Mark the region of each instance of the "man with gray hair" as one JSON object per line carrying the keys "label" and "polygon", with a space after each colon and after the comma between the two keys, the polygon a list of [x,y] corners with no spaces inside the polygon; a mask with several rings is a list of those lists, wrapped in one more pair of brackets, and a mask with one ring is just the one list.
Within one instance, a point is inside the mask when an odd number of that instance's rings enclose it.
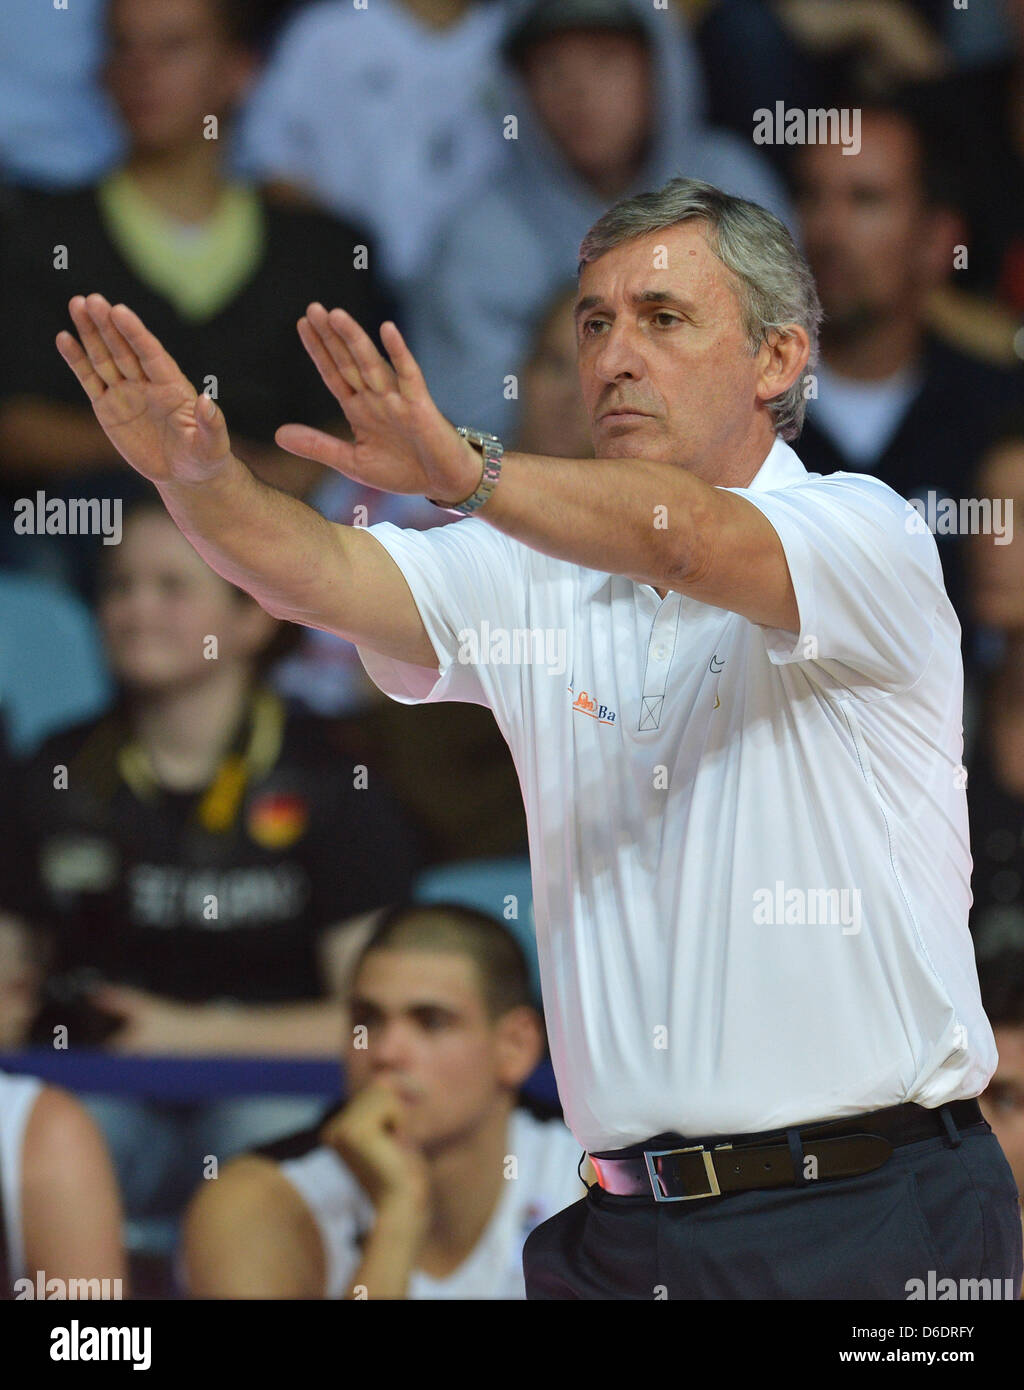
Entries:
{"label": "man with gray hair", "polygon": [[[395,325],[380,327],[389,364],[344,311],[309,305],[299,335],[353,428],[354,443],[288,424],[277,443],[385,491],[423,494],[474,519],[428,532],[336,526],[257,479],[233,454],[220,409],[195,391],[132,312],[94,295],[69,305],[82,342],[65,332],[57,342],[121,454],[155,483],[176,522],[207,561],[277,616],[346,635],[380,688],[400,702],[459,700],[489,705],[515,757],[527,808],[542,981],[552,1057],[567,1120],[599,1177],[585,1198],[535,1230],[523,1253],[530,1298],[901,1298],[927,1276],[1022,1278],[1017,1193],[1008,1166],[975,1101],[996,1065],[993,1035],[982,1009],[967,923],[970,865],[963,786],[959,629],[944,590],[934,540],[887,485],[859,474],[808,475],[794,450],[820,314],[812,278],[784,227],[763,209],[691,179],[614,206],[583,240],[577,311],[580,379],[597,457],[574,461],[503,452],[499,439],[445,420]],[[568,675],[539,664],[459,661],[460,632],[488,627],[565,632]],[[857,906],[855,932],[808,907],[843,895]]]}

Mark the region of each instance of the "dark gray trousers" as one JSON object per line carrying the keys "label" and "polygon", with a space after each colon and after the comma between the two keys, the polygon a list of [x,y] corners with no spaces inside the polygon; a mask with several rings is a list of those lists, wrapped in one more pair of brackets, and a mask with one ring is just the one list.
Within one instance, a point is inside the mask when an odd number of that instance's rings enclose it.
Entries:
{"label": "dark gray trousers", "polygon": [[672,1203],[612,1195],[593,1185],[587,1196],[534,1229],[524,1247],[524,1267],[528,1299],[788,1299],[899,1300],[948,1297],[954,1279],[957,1298],[1018,1298],[1022,1289],[1022,1212],[1011,1170],[988,1124],[963,1129],[956,1147],[944,1136],[899,1147],[881,1168],[862,1176]]}

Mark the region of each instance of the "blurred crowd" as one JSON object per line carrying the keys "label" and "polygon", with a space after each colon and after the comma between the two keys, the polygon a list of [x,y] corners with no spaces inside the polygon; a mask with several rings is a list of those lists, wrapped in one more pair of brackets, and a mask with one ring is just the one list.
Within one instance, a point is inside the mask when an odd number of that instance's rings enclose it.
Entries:
{"label": "blurred crowd", "polygon": [[[543,1060],[525,818],[512,759],[488,709],[465,705],[400,706],[380,696],[343,638],[281,624],[207,566],[178,531],[154,490],[115,454],[53,344],[72,295],[97,291],[136,310],[194,383],[221,403],[239,456],[261,477],[341,524],[459,525],[424,499],[382,494],[279,449],[275,429],[294,420],[344,434],[348,427],[305,356],[294,325],[311,300],[346,308],[371,334],[392,317],[406,335],[441,411],[529,453],[580,458],[593,452],[576,378],[572,309],[579,239],[611,202],[683,173],[771,208],[806,252],[826,313],[798,454],[811,472],[873,472],[916,505],[935,535],[963,635],[966,688],[964,760],[975,866],[971,931],[1002,1060],[984,1104],[1024,1190],[1024,534],[1024,195],[1024,0],[956,8],[943,0],[525,0],[76,0],[69,8],[6,0],[0,67],[0,481],[0,991],[0,1263],[9,1285],[21,1268],[128,1278],[125,1256],[180,1249],[168,1286],[206,1296],[341,1297],[370,1278],[399,1297],[522,1296],[517,1257],[528,1229],[580,1194],[577,1150],[559,1118],[525,1109],[521,1088]],[[133,1056],[344,1058],[345,1104],[299,1095],[166,1098],[61,1091],[17,1076],[19,1050],[59,1047]],[[857,147],[779,139],[783,112],[821,108],[856,110]],[[412,1173],[385,1144],[396,1076],[419,1106]],[[484,1160],[521,1152],[529,1176],[512,1203]],[[21,1209],[12,1173],[31,1151],[51,1183]],[[51,1230],[47,1190],[83,1215]],[[774,144],[755,140],[755,111],[776,115]],[[352,1030],[373,1027],[381,1045],[353,1051]],[[227,1165],[219,1184],[201,1184],[210,1155]]]}

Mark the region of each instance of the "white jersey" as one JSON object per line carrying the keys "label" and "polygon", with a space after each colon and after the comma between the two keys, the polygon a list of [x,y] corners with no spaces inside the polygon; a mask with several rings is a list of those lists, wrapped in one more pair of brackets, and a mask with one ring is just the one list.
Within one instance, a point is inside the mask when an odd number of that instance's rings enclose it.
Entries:
{"label": "white jersey", "polygon": [[25,1276],[25,1255],[22,1222],[22,1157],[25,1133],[32,1109],[43,1088],[43,1083],[34,1078],[18,1076],[0,1072],[0,1207],[3,1213],[3,1229],[0,1235],[6,1252],[8,1276],[11,1283]]}
{"label": "white jersey", "polygon": [[[417,1270],[411,1275],[407,1297],[419,1300],[466,1299],[525,1299],[522,1251],[527,1235],[538,1225],[586,1194],[577,1172],[582,1151],[561,1120],[543,1121],[518,1108],[511,1116],[504,1188],[488,1225],[471,1253],[455,1271],[441,1280]],[[336,1299],[345,1298],[360,1263],[362,1241],[373,1226],[374,1212],[370,1199],[334,1149],[321,1144],[302,1157],[280,1161],[279,1168],[305,1200],[319,1231],[325,1255],[325,1297]]]}

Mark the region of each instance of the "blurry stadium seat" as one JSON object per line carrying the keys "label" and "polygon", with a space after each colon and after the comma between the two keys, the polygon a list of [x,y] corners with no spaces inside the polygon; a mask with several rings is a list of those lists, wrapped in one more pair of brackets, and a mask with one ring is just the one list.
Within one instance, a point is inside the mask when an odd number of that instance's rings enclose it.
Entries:
{"label": "blurry stadium seat", "polygon": [[11,752],[20,757],[30,754],[45,736],[101,712],[109,703],[113,690],[93,621],[85,606],[72,594],[45,580],[18,574],[0,573],[0,702]]}

